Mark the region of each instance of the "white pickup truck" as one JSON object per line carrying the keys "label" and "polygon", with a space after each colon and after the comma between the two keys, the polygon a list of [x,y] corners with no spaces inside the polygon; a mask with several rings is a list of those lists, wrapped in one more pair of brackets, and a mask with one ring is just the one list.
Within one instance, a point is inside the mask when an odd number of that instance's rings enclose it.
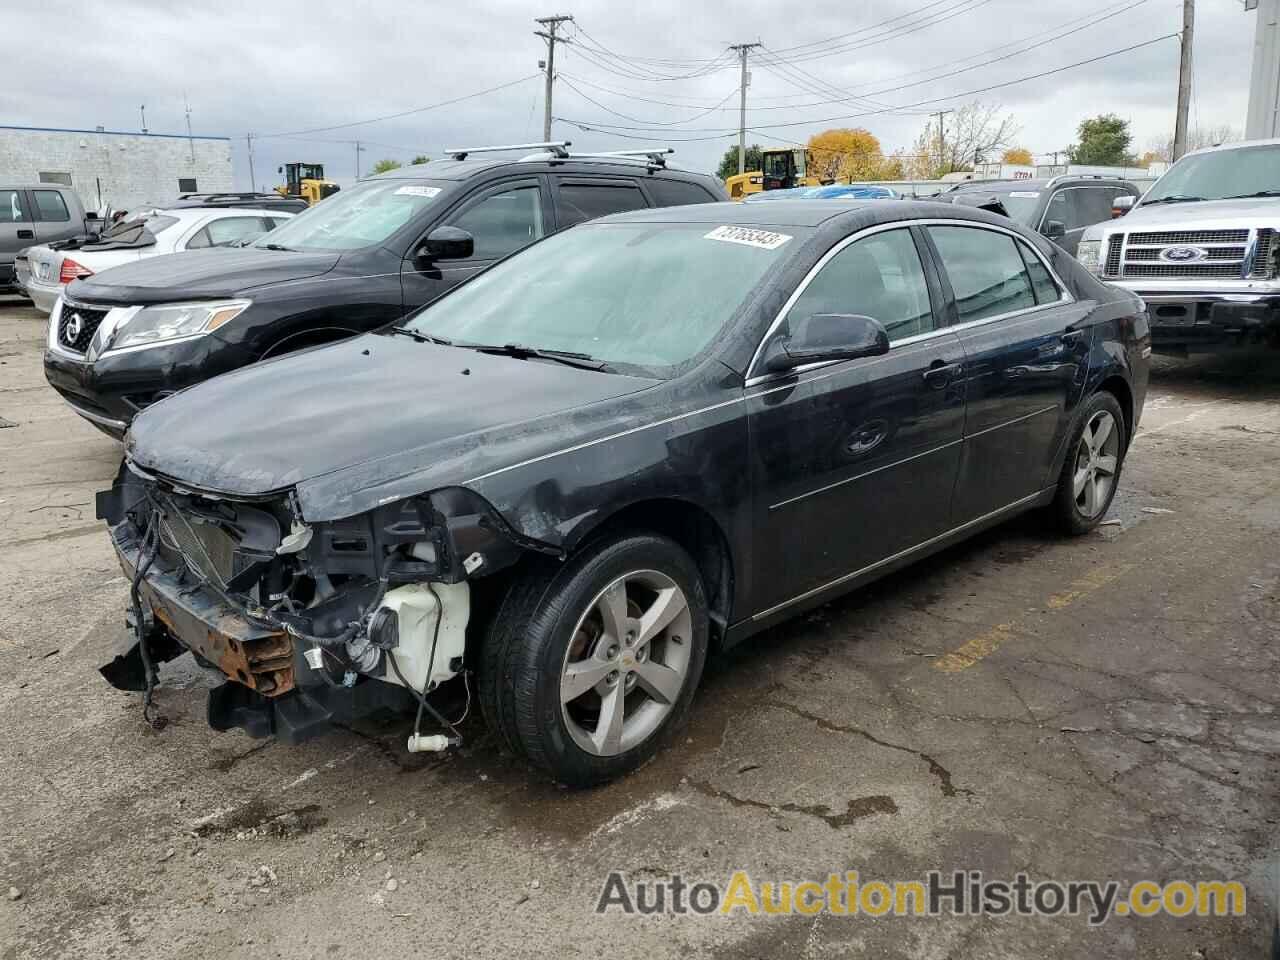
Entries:
{"label": "white pickup truck", "polygon": [[[1090,226],[1079,244],[1077,258],[1098,277],[1140,295],[1149,307],[1154,351],[1179,355],[1245,344],[1280,345],[1280,139],[1242,142],[1191,152],[1177,161],[1121,218]],[[1125,210],[1127,197],[1116,203]]]}

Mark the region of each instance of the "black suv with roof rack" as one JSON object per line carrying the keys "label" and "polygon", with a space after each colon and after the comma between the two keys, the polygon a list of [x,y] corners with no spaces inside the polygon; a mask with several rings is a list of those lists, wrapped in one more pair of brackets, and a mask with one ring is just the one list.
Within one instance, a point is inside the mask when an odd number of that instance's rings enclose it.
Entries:
{"label": "black suv with roof rack", "polygon": [[1040,233],[1074,255],[1086,228],[1094,224],[1112,219],[1121,212],[1114,205],[1118,197],[1140,197],[1142,192],[1137,186],[1121,178],[1093,175],[1062,175],[1049,178],[980,181],[966,181],[936,198],[956,204],[978,207],[1004,215]]}
{"label": "black suv with roof rack", "polygon": [[[51,314],[45,366],[46,378],[76,412],[112,436],[122,437],[135,414],[155,401],[195,383],[257,361],[365,332],[395,321],[514,252],[563,228],[613,212],[728,200],[722,184],[712,176],[673,168],[665,159],[668,149],[573,156],[564,142],[447,150],[447,158],[398,169],[367,179],[313,207],[247,247],[158,256],[71,283]],[[497,151],[535,151],[517,159],[486,156]]]}
{"label": "black suv with roof rack", "polygon": [[257,210],[276,210],[294,213],[305,212],[309,206],[307,201],[299,197],[287,196],[274,192],[223,192],[221,193],[190,193],[180,195],[176,201],[166,205],[166,209],[205,207],[228,208],[248,207]]}

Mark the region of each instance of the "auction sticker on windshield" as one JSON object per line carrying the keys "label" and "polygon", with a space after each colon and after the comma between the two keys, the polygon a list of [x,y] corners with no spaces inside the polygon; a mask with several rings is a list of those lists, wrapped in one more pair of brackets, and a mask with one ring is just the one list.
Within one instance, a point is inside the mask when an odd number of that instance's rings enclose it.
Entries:
{"label": "auction sticker on windshield", "polygon": [[740,244],[768,250],[777,249],[791,239],[790,235],[739,226],[726,225],[718,227],[705,235],[704,239]]}
{"label": "auction sticker on windshield", "polygon": [[395,195],[402,195],[415,196],[427,198],[433,198],[441,192],[442,188],[433,186],[413,185],[406,185],[399,188],[395,191]]}

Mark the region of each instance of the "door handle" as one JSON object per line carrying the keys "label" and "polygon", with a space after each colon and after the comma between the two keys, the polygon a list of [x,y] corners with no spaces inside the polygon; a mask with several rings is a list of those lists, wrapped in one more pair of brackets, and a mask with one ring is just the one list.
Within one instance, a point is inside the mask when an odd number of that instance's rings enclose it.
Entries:
{"label": "door handle", "polygon": [[33,230],[18,229],[17,234],[17,239],[34,239],[35,235]]}
{"label": "door handle", "polygon": [[946,386],[961,370],[963,366],[959,363],[947,363],[940,359],[934,361],[923,374],[923,379],[926,384],[936,389]]}

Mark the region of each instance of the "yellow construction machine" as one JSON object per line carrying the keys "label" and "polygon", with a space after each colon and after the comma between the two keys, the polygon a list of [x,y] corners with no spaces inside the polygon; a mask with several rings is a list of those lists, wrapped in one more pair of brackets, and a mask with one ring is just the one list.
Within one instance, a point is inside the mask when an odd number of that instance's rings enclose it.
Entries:
{"label": "yellow construction machine", "polygon": [[278,168],[278,172],[285,175],[285,184],[275,188],[277,192],[283,196],[299,197],[306,200],[309,205],[313,205],[336,192],[340,189],[338,184],[325,179],[323,164],[294,162],[285,164]]}
{"label": "yellow construction machine", "polygon": [[762,151],[762,170],[736,174],[726,179],[725,185],[731,199],[739,200],[750,194],[765,190],[784,189],[802,186],[817,186],[822,184],[817,176],[806,174],[806,170],[812,165],[808,149],[799,148],[795,149],[775,149]]}

